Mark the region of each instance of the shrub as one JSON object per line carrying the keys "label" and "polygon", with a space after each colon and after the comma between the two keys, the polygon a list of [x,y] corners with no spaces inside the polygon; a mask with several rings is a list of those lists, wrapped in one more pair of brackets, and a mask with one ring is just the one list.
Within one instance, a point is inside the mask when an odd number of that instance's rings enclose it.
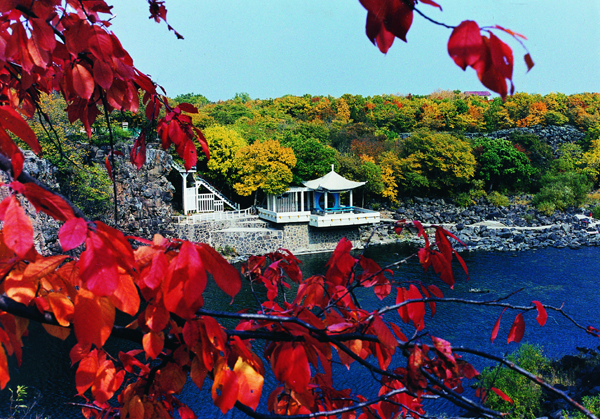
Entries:
{"label": "shrub", "polygon": [[455,197],[456,206],[457,205],[460,207],[466,208],[467,207],[475,204],[474,200],[472,198],[468,192],[463,192],[459,194]]}
{"label": "shrub", "polygon": [[545,201],[538,204],[537,207],[538,210],[545,215],[548,216],[552,215],[556,210],[556,206],[553,203]]}
{"label": "shrub", "polygon": [[487,198],[489,202],[493,205],[497,207],[503,206],[507,206],[509,205],[509,201],[508,197],[496,191],[492,191],[491,193],[487,195]]}
{"label": "shrub", "polygon": [[564,115],[556,111],[549,110],[545,115],[545,121],[547,125],[558,125],[558,126],[566,124],[568,122],[568,118]]}
{"label": "shrub", "polygon": [[535,196],[532,203],[541,211],[540,205],[543,203],[553,204],[556,210],[563,211],[569,207],[576,206],[580,206],[587,200],[587,193],[591,188],[591,184],[587,179],[586,175],[573,172],[567,172],[554,175],[545,175],[542,179],[542,188]]}
{"label": "shrub", "polygon": [[[490,391],[485,401],[485,405],[495,410],[506,412],[511,412],[509,418],[536,418],[541,412],[543,397],[541,388],[522,375],[504,367],[485,368],[481,374],[480,379],[481,385],[486,389],[493,387],[500,389],[514,401],[512,405],[502,399],[497,395]],[[524,344],[513,354],[508,356],[508,359],[524,369],[536,375],[550,374],[551,370],[550,360],[543,355],[541,347],[529,344]]]}
{"label": "shrub", "polygon": [[600,205],[597,205],[592,208],[592,215],[594,219],[600,219]]}
{"label": "shrub", "polygon": [[[582,398],[583,406],[592,413],[597,416],[600,414],[600,394],[595,396],[585,396]],[[563,412],[563,417],[570,419],[584,419],[587,417],[581,412],[577,411],[571,415],[564,411]]]}

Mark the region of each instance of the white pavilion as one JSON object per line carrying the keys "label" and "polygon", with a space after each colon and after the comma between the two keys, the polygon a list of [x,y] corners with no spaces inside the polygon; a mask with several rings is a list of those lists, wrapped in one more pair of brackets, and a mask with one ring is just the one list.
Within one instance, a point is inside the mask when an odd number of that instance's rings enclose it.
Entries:
{"label": "white pavilion", "polygon": [[380,223],[380,213],[355,206],[353,193],[354,189],[362,186],[367,182],[357,182],[346,179],[335,172],[332,164],[332,170],[321,178],[304,182],[304,187],[291,187],[284,193],[280,195],[267,195],[266,208],[258,208],[258,213],[260,218],[276,223],[293,223],[308,222],[311,227],[330,227]]}

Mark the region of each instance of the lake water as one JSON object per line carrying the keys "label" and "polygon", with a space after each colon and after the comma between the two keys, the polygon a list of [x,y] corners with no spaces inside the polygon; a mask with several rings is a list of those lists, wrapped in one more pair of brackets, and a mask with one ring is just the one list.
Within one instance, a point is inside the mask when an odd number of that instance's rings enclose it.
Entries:
{"label": "lake water", "polygon": [[[509,300],[516,304],[529,305],[533,299],[558,307],[564,304],[564,309],[584,326],[591,325],[600,328],[600,317],[598,313],[600,294],[598,283],[600,268],[600,248],[583,248],[578,250],[550,248],[516,253],[484,252],[462,253],[471,273],[468,283],[456,265],[457,283],[452,291],[431,273],[425,274],[415,259],[393,272],[396,281],[419,280],[438,285],[447,297],[487,300],[498,298],[524,288]],[[70,367],[68,353],[74,341],[69,340],[65,342],[36,332],[40,330],[32,324],[30,337],[25,340],[23,365],[20,369],[12,368],[10,388],[23,383],[42,395],[38,408],[54,418],[81,418],[80,408],[67,404],[75,401],[74,369]],[[516,313],[506,311],[496,343],[490,344],[490,333],[501,309],[452,304],[438,304],[438,313],[431,319],[428,313],[426,319],[427,329],[434,335],[448,340],[454,344],[480,349],[499,355],[514,351],[517,347],[516,343],[506,344],[506,337]],[[547,324],[542,329],[535,320],[536,312],[525,313],[526,331],[523,341],[540,344],[549,357],[558,357],[570,353],[576,353],[576,347],[597,347],[600,342],[577,329],[557,313],[549,311]],[[193,384],[186,387],[182,399],[204,418],[221,417],[220,411],[213,406],[209,391],[199,392]],[[254,307],[255,303],[248,292],[238,296],[233,306],[224,305],[221,292],[214,287],[207,289],[206,308],[236,310],[245,307]],[[384,265],[406,254],[406,248],[393,246],[371,248],[366,254]],[[353,387],[362,392],[370,392],[370,388],[361,388],[361,382],[370,386],[369,379],[362,379],[360,374],[348,374],[343,367],[339,369],[340,377],[337,388]],[[304,276],[323,271],[328,255],[302,255]],[[0,392],[0,416],[6,416],[10,393],[6,390]],[[368,292],[363,307],[372,310],[379,304]],[[434,410],[457,414],[458,409],[442,403]],[[116,355],[122,342],[109,342],[107,349]],[[468,358],[479,370],[489,363]],[[395,291],[382,303],[386,305],[395,303]],[[489,290],[485,295],[470,292],[473,288]],[[228,417],[246,417],[238,412],[231,412]],[[398,318],[393,313],[388,319]],[[273,377],[267,377],[267,381],[273,382]]]}

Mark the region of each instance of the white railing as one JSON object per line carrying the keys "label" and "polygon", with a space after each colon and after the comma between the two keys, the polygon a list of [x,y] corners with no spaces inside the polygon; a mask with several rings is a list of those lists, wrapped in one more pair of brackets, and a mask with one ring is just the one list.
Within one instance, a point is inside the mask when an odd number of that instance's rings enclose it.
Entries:
{"label": "white railing", "polygon": [[207,213],[195,214],[187,216],[179,216],[175,217],[177,223],[182,224],[196,224],[205,222],[209,221],[213,221],[230,220],[242,218],[249,217],[253,212],[252,208],[248,208],[244,210],[228,211]]}

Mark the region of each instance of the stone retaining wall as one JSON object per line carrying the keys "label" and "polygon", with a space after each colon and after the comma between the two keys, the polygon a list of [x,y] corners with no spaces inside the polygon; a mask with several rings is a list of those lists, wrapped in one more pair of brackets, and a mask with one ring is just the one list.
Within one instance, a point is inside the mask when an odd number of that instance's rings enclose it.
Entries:
{"label": "stone retaining wall", "polygon": [[173,225],[175,236],[187,240],[206,243],[218,250],[228,253],[234,251],[239,255],[262,254],[284,248],[296,253],[307,253],[329,251],[333,250],[339,241],[344,237],[351,241],[355,247],[361,247],[361,234],[359,229],[355,227],[341,228],[314,228],[305,223],[299,224],[276,225],[254,218],[250,219],[205,222],[193,225],[177,224]]}

